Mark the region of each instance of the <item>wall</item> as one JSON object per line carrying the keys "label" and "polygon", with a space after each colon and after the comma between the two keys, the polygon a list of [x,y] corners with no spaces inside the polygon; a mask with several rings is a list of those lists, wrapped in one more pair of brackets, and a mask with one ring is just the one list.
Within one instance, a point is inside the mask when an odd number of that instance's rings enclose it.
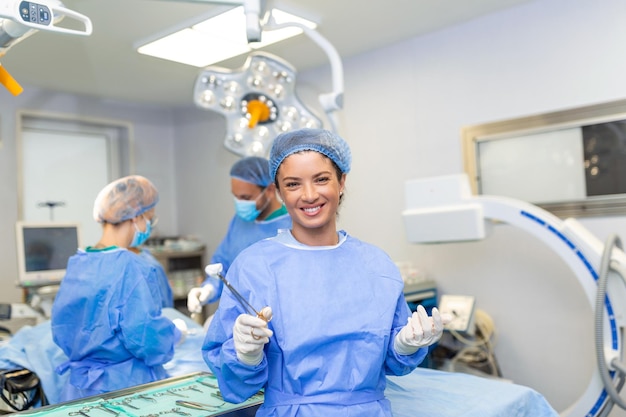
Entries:
{"label": "wall", "polygon": [[227,151],[223,145],[226,128],[223,118],[203,110],[195,109],[175,112],[176,129],[176,151],[175,156],[176,170],[175,181],[178,198],[178,222],[181,234],[194,236],[206,245],[209,256],[215,249],[226,232],[228,224],[233,214],[233,198],[230,192],[230,180],[229,173],[231,165],[238,160],[237,156]]}

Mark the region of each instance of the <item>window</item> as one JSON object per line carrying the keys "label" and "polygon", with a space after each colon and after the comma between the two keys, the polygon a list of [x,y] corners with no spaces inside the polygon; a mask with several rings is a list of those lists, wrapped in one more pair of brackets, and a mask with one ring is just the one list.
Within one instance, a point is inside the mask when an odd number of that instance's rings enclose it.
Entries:
{"label": "window", "polygon": [[82,225],[81,241],[88,245],[95,244],[101,232],[99,225],[93,221],[92,214],[94,200],[99,190],[113,179],[130,174],[131,167],[130,127],[123,123],[37,114],[33,113],[20,113],[18,129],[18,169],[19,210],[20,220],[35,222],[57,221],[76,222]]}
{"label": "window", "polygon": [[463,149],[465,161],[465,170],[470,176],[474,193],[510,197],[536,204],[560,217],[572,217],[618,215],[626,215],[626,100],[468,127],[463,129]]}

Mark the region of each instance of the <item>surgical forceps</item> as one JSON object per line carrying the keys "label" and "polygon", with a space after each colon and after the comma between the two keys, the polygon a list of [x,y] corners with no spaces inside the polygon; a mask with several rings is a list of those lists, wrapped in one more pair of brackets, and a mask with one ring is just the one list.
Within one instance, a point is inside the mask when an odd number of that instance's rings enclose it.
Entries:
{"label": "surgical forceps", "polygon": [[165,391],[154,394],[156,397],[160,397],[166,395],[170,395],[179,397],[184,398],[189,398],[189,397],[178,392],[176,392],[174,388],[172,388]]}
{"label": "surgical forceps", "polygon": [[177,400],[175,405],[177,405],[197,410],[202,410],[214,412],[219,410],[225,403],[223,403],[220,405],[215,405],[207,404],[191,401]]}
{"label": "surgical forceps", "polygon": [[177,414],[183,416],[190,416],[193,414],[182,411],[179,407],[176,407],[171,410],[162,413],[164,414],[173,413],[173,414]]}
{"label": "surgical forceps", "polygon": [[205,392],[194,385],[190,385],[184,388],[181,388],[181,392],[183,390],[189,390],[201,393],[203,393]]}
{"label": "surgical forceps", "polygon": [[117,416],[119,415],[119,412],[109,409],[105,404],[101,403],[101,404],[92,407],[95,408],[100,409],[104,411],[114,415]]}
{"label": "surgical forceps", "polygon": [[155,403],[157,402],[157,400],[145,394],[138,394],[134,396],[133,399],[141,399]]}
{"label": "surgical forceps", "polygon": [[266,318],[263,314],[259,312],[237,291],[226,279],[222,273],[223,267],[221,263],[216,263],[207,265],[205,269],[205,273],[210,276],[218,277],[231,292],[239,302],[244,309],[248,314],[253,315],[269,323],[270,318]]}
{"label": "surgical forceps", "polygon": [[197,382],[203,385],[211,388],[218,389],[218,386],[214,384],[201,380],[197,380]]}
{"label": "surgical forceps", "polygon": [[129,407],[136,410],[140,410],[141,409],[131,404],[131,401],[133,401],[133,398],[127,397],[129,398],[125,398],[120,401],[111,404],[118,405],[119,405],[123,407]]}
{"label": "surgical forceps", "polygon": [[70,412],[69,411],[68,416],[81,416],[90,417],[84,409],[84,408],[78,411]]}

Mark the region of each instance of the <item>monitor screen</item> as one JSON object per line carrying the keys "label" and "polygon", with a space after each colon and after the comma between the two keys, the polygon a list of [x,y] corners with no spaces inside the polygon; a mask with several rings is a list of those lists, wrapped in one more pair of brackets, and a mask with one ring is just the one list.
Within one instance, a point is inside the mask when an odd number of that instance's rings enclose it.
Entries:
{"label": "monitor screen", "polygon": [[37,223],[17,222],[16,229],[18,260],[18,285],[23,287],[38,286],[60,283],[64,275],[69,257],[75,254],[80,245],[80,226],[76,223]]}

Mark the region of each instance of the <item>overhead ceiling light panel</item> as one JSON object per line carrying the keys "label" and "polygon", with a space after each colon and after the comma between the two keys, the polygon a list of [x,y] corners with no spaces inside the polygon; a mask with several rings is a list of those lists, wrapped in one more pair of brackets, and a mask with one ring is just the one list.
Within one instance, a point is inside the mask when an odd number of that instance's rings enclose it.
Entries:
{"label": "overhead ceiling light panel", "polygon": [[217,112],[225,116],[227,124],[227,131],[224,144],[227,149],[240,156],[262,156],[267,157],[274,139],[280,133],[300,128],[322,128],[322,121],[305,107],[295,93],[296,71],[289,63],[271,54],[258,51],[250,54],[244,65],[238,70],[231,70],[220,67],[208,67],[198,75],[194,88],[194,102],[198,107]]}
{"label": "overhead ceiling light panel", "polygon": [[[300,34],[302,30],[296,27],[290,27],[268,31],[262,31],[261,42],[248,43],[246,35],[246,21],[243,6],[238,6],[206,20],[152,41],[141,44],[137,49],[139,53],[156,57],[202,68],[249,52],[253,49],[258,49]],[[316,27],[315,23],[277,9],[272,9],[271,14],[276,23],[296,22],[312,29]]]}
{"label": "overhead ceiling light panel", "polygon": [[216,62],[219,62],[235,56],[247,53],[250,49],[245,43],[224,35],[207,33],[190,28],[186,28],[139,47],[137,51],[142,54],[172,61],[201,68]]}
{"label": "overhead ceiling light panel", "polygon": [[235,54],[243,54],[247,52],[248,48],[227,39],[216,40],[216,38],[203,33],[187,28],[155,41],[138,48],[138,52],[144,54],[201,68],[206,66],[213,62],[218,62],[229,58]]}

